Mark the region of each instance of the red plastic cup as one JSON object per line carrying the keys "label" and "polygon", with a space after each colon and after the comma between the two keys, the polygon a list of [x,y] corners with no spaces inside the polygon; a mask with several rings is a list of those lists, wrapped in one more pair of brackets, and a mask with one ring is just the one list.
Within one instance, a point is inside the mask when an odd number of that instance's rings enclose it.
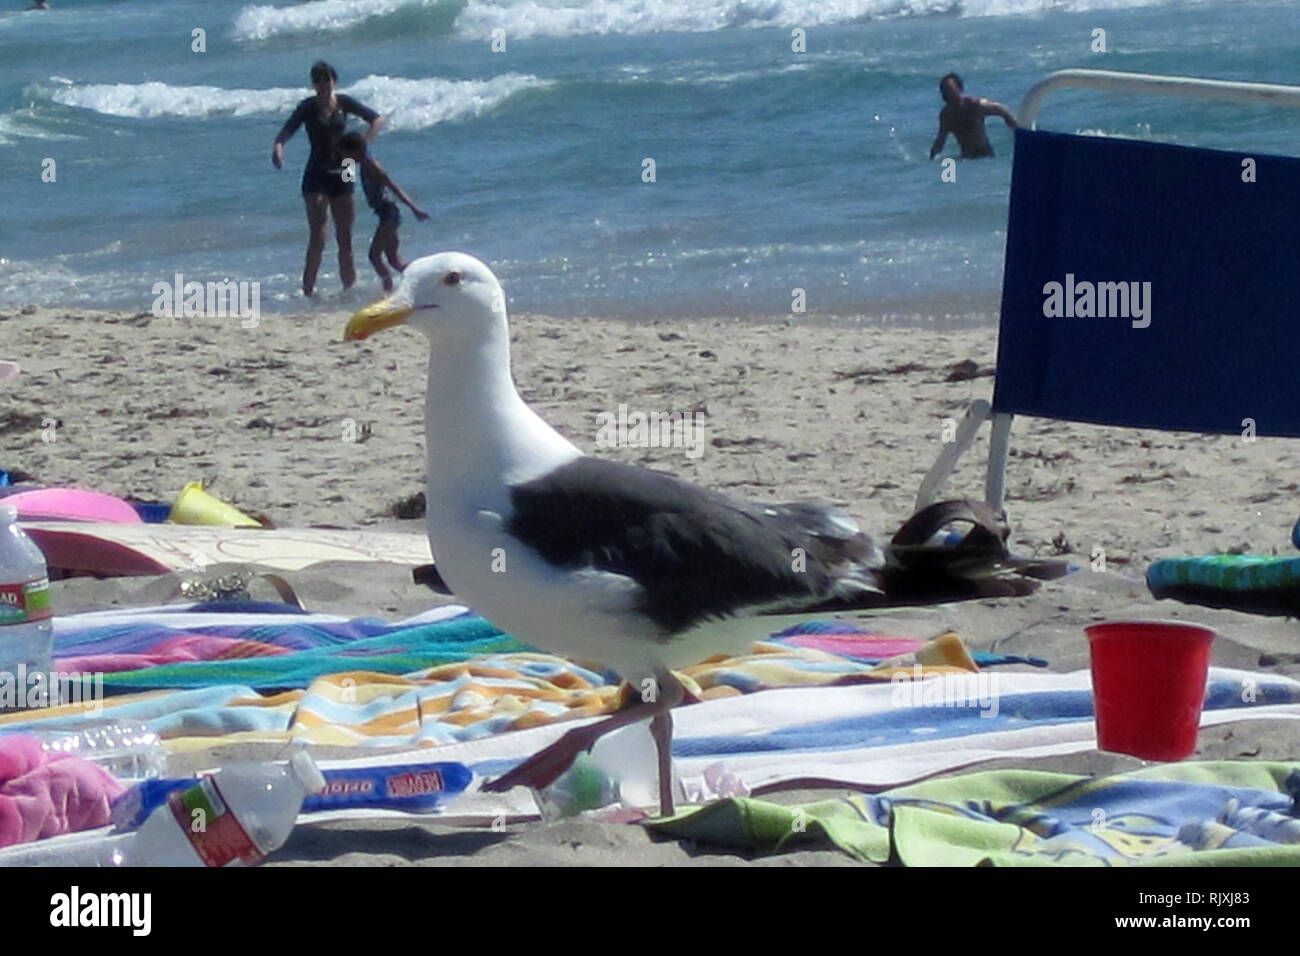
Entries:
{"label": "red plastic cup", "polygon": [[1127,754],[1150,760],[1179,761],[1194,753],[1207,682],[1211,646],[1215,630],[1186,622],[1147,622],[1111,622],[1085,627],[1090,644],[1095,719],[1099,749]]}

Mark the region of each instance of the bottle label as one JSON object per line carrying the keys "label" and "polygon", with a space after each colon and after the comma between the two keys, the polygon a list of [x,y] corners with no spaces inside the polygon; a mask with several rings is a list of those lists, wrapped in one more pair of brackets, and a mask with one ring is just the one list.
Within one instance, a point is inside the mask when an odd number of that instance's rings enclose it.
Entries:
{"label": "bottle label", "polygon": [[167,802],[177,822],[188,838],[194,850],[207,867],[224,867],[236,859],[250,866],[259,864],[264,856],[225,802],[215,781],[210,777],[204,777],[195,786],[169,793]]}
{"label": "bottle label", "polygon": [[52,616],[50,597],[50,587],[48,577],[28,582],[12,584],[0,584],[0,625],[14,625],[46,619]]}

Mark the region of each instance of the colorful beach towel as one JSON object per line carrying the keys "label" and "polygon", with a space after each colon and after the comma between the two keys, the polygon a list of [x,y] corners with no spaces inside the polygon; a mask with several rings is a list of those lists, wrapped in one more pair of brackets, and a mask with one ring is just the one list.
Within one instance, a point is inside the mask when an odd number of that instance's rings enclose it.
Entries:
{"label": "colorful beach towel", "polygon": [[864,862],[930,866],[1300,865],[1300,763],[1208,762],[1159,766],[1104,778],[1015,770],[976,773],[928,781],[877,795],[852,795],[802,806],[783,806],[749,798],[735,798],[687,810],[649,827],[666,835],[762,854],[812,846],[836,847]]}
{"label": "colorful beach towel", "polygon": [[487,654],[527,650],[526,646],[462,607],[445,607],[395,624],[374,619],[348,619],[326,615],[219,611],[198,607],[189,611],[152,609],[136,614],[74,616],[55,621],[55,665],[60,671],[105,672],[104,689],[110,693],[144,689],[197,688],[236,683],[261,690],[302,689],[319,676],[358,669],[395,675]]}
{"label": "colorful beach towel", "polygon": [[[842,620],[802,622],[773,635],[771,640],[788,646],[812,648],[866,663],[876,663],[916,651],[925,641],[911,638],[895,638]],[[971,652],[971,659],[981,667],[1005,664],[1026,664],[1045,668],[1049,663],[1043,658],[984,652]]]}
{"label": "colorful beach towel", "polygon": [[[1025,759],[1094,750],[1096,744],[1088,669],[1065,674],[1038,671],[937,674],[916,682],[900,671],[891,682],[790,688],[707,699],[675,710],[674,766],[692,803],[723,795],[709,780],[735,782],[732,794],[798,785],[843,785],[876,791],[900,786],[944,772],[996,759]],[[294,694],[262,698],[247,688],[227,687],[133,695],[108,701],[106,717],[116,709],[166,736],[176,750],[189,750],[241,740],[288,741],[299,708]],[[546,722],[511,733],[485,733],[482,721],[444,734],[450,722],[420,718],[419,733],[453,738],[428,751],[428,760],[464,763],[480,779],[495,777],[592,718]],[[1259,673],[1211,667],[1203,728],[1255,719],[1300,721],[1300,681]],[[474,821],[533,816],[538,811],[527,791],[493,794],[470,791],[449,808],[449,818]],[[393,753],[378,751],[364,757],[321,760],[321,767],[340,768],[418,762],[408,749]],[[52,714],[44,721],[63,727],[81,716]],[[357,683],[357,703],[344,703],[348,714],[356,706],[373,706]],[[0,718],[0,732],[19,728],[8,718]],[[353,811],[334,811],[330,818],[365,816]],[[468,700],[483,692],[478,688],[464,687]],[[402,728],[388,740],[411,739]],[[302,729],[304,742],[322,731]],[[468,675],[467,680],[489,681],[491,675]],[[364,742],[385,740],[383,733],[365,737]],[[331,734],[347,724],[331,723]]]}
{"label": "colorful beach towel", "polygon": [[[530,652],[495,654],[471,653],[498,635],[480,618],[461,614],[445,620],[345,644],[328,654],[320,648],[286,656],[164,665],[145,671],[105,675],[105,685],[135,678],[150,685],[182,676],[193,688],[109,697],[99,717],[144,722],[176,749],[232,742],[296,740],[315,744],[382,746],[434,746],[615,711],[620,705],[621,684],[613,674],[601,673],[554,656]],[[681,679],[698,699],[710,699],[780,687],[815,686],[889,681],[895,673],[960,674],[978,671],[956,634],[946,633],[930,641],[916,641],[917,650],[875,665],[811,649],[761,642],[751,655],[713,660],[680,672]],[[19,728],[68,726],[85,717],[77,704],[0,716],[0,732]],[[306,689],[260,695],[250,683],[201,685],[236,672],[265,684],[303,677]],[[427,644],[394,652],[393,642],[401,636],[411,640],[423,627]],[[442,656],[454,659],[415,670],[410,667]],[[399,673],[380,673],[372,669],[376,660]],[[898,650],[898,642],[886,638],[889,650]],[[380,646],[381,655],[363,653]]]}
{"label": "colorful beach towel", "polygon": [[[1064,674],[1036,672],[984,672],[909,680],[901,673],[890,683],[779,689],[706,701],[674,710],[674,765],[690,798],[716,793],[708,778],[732,778],[753,794],[788,785],[840,784],[872,789],[897,786],[952,769],[997,759],[1028,759],[1096,749],[1090,673],[1087,669]],[[1270,674],[1211,667],[1201,728],[1255,719],[1300,721],[1300,682]],[[547,725],[513,734],[454,744],[438,751],[439,759],[460,761],[484,779],[499,775],[560,737],[568,725]]]}
{"label": "colorful beach towel", "polygon": [[[315,679],[332,673],[362,669],[396,676],[481,655],[533,651],[460,606],[447,606],[395,623],[369,618],[352,619],[302,612],[286,605],[250,604],[175,606],[69,616],[55,620],[56,667],[63,671],[105,674],[104,689],[110,693],[149,689],[194,688],[235,683],[266,691],[305,688]],[[770,644],[819,650],[862,664],[874,665],[920,649],[926,640],[893,637],[839,621],[812,621],[773,635]],[[970,660],[982,667],[1011,663],[1046,664],[1040,659],[977,652]],[[789,686],[805,682],[792,677],[765,686]],[[791,665],[816,671],[818,666],[810,661]]]}
{"label": "colorful beach towel", "polygon": [[1300,556],[1224,555],[1159,559],[1148,568],[1146,579],[1149,590],[1156,598],[1167,598],[1198,605],[1269,615],[1300,616]]}
{"label": "colorful beach towel", "polygon": [[[208,607],[139,609],[58,618],[55,627],[57,653],[85,664],[96,656],[148,652],[183,635],[203,635],[226,655],[242,640],[264,645],[266,654],[206,661],[162,663],[149,668],[105,674],[105,689],[158,688],[151,692],[108,697],[99,716],[143,722],[177,750],[248,741],[395,747],[450,746],[606,714],[617,708],[619,688],[614,676],[546,655],[513,649],[521,646],[462,608],[448,607],[396,623],[297,613],[279,606],[238,612]],[[1069,747],[1087,748],[1091,733],[1091,699],[1087,677],[1042,674],[1040,681],[976,668],[956,635],[945,634],[926,642],[860,633],[857,625],[808,624],[755,647],[755,653],[688,668],[681,676],[704,706],[757,697],[756,691],[810,687],[823,692],[787,713],[786,698],[739,705],[748,718],[739,737],[728,737],[724,718],[696,737],[678,731],[677,754],[687,762],[744,753],[752,785],[764,785],[801,763],[788,754],[837,754],[835,760],[812,760],[804,767],[837,776],[873,754],[927,740],[973,736],[987,739],[1033,727],[1045,732],[1029,746],[1055,741],[1052,728],[1068,724]],[[930,706],[917,682],[903,701],[892,681],[918,676],[986,682],[967,686],[968,707]],[[1300,702],[1292,684],[1263,674],[1248,677],[1270,690],[1248,705],[1234,700],[1240,690],[1229,682],[1212,689],[1210,710]],[[86,716],[76,705],[0,716],[0,733],[30,727],[63,729]],[[834,696],[865,682],[874,694]],[[792,644],[811,639],[848,654]],[[678,728],[691,726],[689,706],[679,711]],[[920,753],[918,767],[933,755]]]}

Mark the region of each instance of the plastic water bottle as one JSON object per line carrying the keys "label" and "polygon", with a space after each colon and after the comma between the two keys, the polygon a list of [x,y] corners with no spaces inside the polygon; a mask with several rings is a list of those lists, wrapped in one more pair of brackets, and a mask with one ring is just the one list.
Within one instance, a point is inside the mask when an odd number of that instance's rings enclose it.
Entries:
{"label": "plastic water bottle", "polygon": [[[533,792],[542,817],[546,821],[612,808],[635,809],[657,809],[659,805],[658,751],[647,720],[610,733],[600,738],[589,753],[579,754],[569,768],[549,786]],[[685,794],[682,783],[674,767],[672,778],[673,798],[679,803]]]}
{"label": "plastic water bottle", "polygon": [[24,731],[41,740],[45,750],[50,753],[70,753],[97,764],[121,780],[142,780],[165,776],[167,756],[165,746],[159,736],[141,723],[103,720],[91,723],[79,722],[76,730],[50,730]]}
{"label": "plastic water bottle", "polygon": [[288,839],[306,796],[323,791],[326,780],[307,753],[300,751],[286,764],[234,764],[209,777],[198,778],[190,788],[170,793],[166,803],[157,808],[108,863],[112,865],[158,867],[256,865]]}
{"label": "plastic water bottle", "polygon": [[[306,752],[300,752],[287,764],[232,764],[211,777],[190,780],[181,788],[166,787],[167,793],[138,830],[124,829],[122,801],[138,800],[143,788],[176,782],[157,780],[139,784],[120,799],[113,812],[119,831],[69,834],[0,850],[0,867],[178,867],[254,865],[287,841],[306,796],[320,792],[327,783]],[[133,807],[126,807],[125,816],[133,817]]]}
{"label": "plastic water bottle", "polygon": [[26,677],[37,672],[46,673],[51,669],[53,646],[49,579],[44,555],[17,524],[17,509],[0,501],[0,685],[9,683],[9,690],[0,687],[0,711],[24,709],[32,704],[29,692],[33,685]]}

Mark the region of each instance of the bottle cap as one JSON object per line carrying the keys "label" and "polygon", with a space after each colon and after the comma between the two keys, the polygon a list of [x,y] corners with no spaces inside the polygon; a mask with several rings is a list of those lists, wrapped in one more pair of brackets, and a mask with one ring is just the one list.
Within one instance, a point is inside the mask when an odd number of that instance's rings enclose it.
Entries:
{"label": "bottle cap", "polygon": [[292,756],[289,762],[291,770],[298,778],[309,796],[323,792],[327,781],[310,756],[306,751],[299,751]]}

